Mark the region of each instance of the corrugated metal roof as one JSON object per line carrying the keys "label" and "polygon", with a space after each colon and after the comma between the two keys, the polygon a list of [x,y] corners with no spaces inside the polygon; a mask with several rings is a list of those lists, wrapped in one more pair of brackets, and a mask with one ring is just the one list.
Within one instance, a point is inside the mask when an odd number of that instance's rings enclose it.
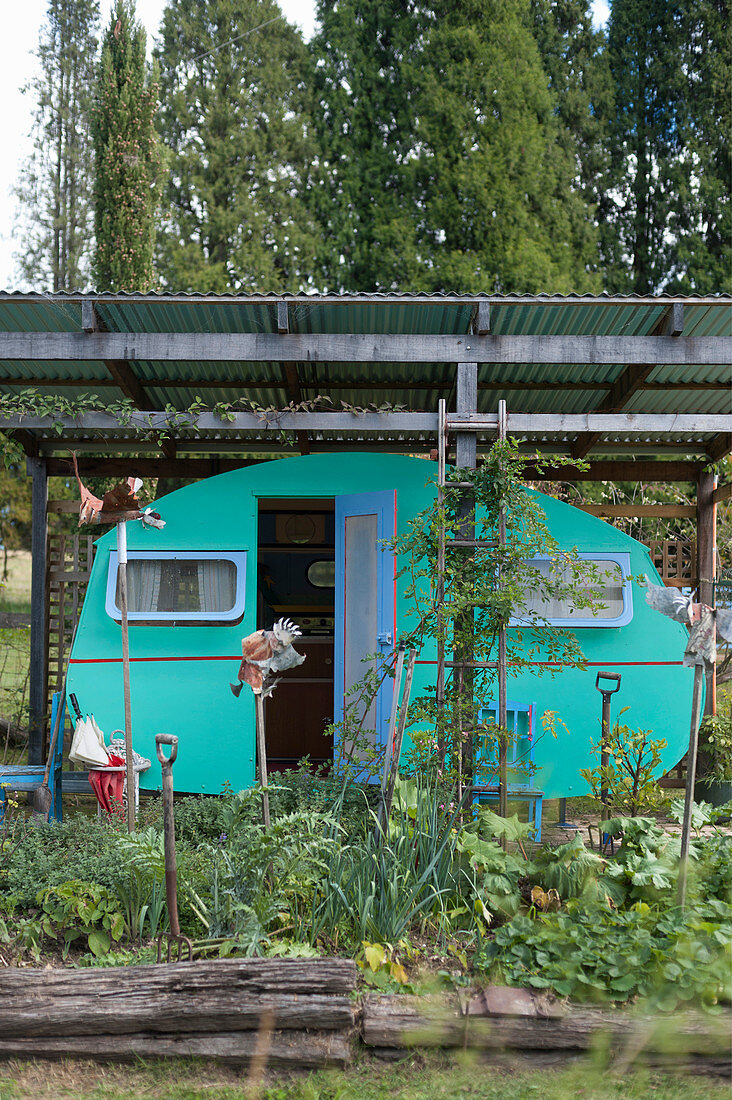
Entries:
{"label": "corrugated metal roof", "polygon": [[[469,333],[480,303],[489,303],[492,335],[644,337],[659,332],[672,304],[683,303],[684,337],[732,336],[732,295],[647,298],[615,295],[372,295],[56,294],[0,293],[0,341],[4,332],[79,332],[82,327],[82,301],[93,301],[103,328],[123,333],[277,333],[279,303],[287,302],[289,331],[300,334],[462,335]],[[303,362],[296,364],[299,392],[305,400],[327,394],[336,410],[342,401],[359,406],[390,404],[416,411],[435,411],[439,398],[453,399],[455,367],[445,363],[342,363]],[[261,362],[166,362],[133,360],[130,369],[143,388],[150,408],[186,409],[197,395],[209,406],[246,397],[260,405],[281,408],[293,399],[285,364]],[[623,364],[556,365],[515,363],[481,365],[478,370],[478,410],[492,412],[503,398],[510,411],[532,413],[585,413],[598,410],[625,369]],[[731,413],[732,405],[730,366],[654,366],[622,405],[633,413]],[[118,401],[123,395],[104,362],[49,362],[0,360],[0,393],[16,393],[25,387],[55,388],[71,401],[86,393],[96,393],[102,402]],[[204,441],[179,434],[182,442],[196,447]]]}

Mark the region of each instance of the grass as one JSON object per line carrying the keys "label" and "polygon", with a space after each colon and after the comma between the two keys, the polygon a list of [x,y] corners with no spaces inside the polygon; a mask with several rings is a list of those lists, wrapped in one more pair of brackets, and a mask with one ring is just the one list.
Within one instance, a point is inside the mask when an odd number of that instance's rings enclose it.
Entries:
{"label": "grass", "polygon": [[102,1065],[85,1061],[0,1063],[0,1100],[75,1098],[79,1100],[129,1100],[153,1096],[162,1100],[377,1100],[530,1100],[564,1100],[568,1097],[597,1100],[729,1100],[729,1085],[700,1077],[637,1071],[619,1077],[586,1061],[564,1069],[527,1070],[509,1066],[499,1055],[492,1057],[491,1065],[466,1056],[455,1059],[434,1055],[427,1058],[412,1057],[395,1066],[364,1058],[347,1071],[325,1071],[294,1076],[278,1075],[254,1082],[247,1070],[211,1065],[186,1059],[156,1063],[138,1062],[130,1066]]}
{"label": "grass", "polygon": [[[8,551],[8,575],[5,582],[0,581],[0,611],[20,613],[30,613],[31,607],[31,552],[23,550]],[[0,551],[0,575],[2,570],[2,551]]]}
{"label": "grass", "polygon": [[[30,629],[26,627],[14,628],[0,628],[0,717],[7,719],[16,725],[26,726],[28,717],[28,676],[30,660]],[[0,581],[0,612],[30,613],[31,555],[28,551],[17,550],[8,552],[8,575],[5,582]],[[0,738],[0,761],[15,763],[20,752],[20,758],[25,757],[25,747],[10,747],[6,750],[4,739]],[[2,557],[0,552],[0,572],[2,569]]]}

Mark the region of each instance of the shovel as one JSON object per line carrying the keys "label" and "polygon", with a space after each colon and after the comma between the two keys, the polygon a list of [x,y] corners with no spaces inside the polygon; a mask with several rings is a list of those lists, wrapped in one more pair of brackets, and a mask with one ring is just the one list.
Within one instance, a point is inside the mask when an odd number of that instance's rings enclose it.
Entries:
{"label": "shovel", "polygon": [[[177,901],[177,872],[176,861],[172,766],[177,756],[178,739],[175,735],[155,734],[157,756],[162,768],[162,782],[166,899],[170,924],[170,932],[159,935],[157,943],[157,963],[162,961],[163,940],[167,941],[166,962],[192,961],[192,943],[190,939],[180,934]],[[166,757],[163,750],[164,745],[170,746],[170,756]],[[174,948],[177,948],[177,957],[172,958]]]}
{"label": "shovel", "polygon": [[43,780],[41,786],[34,791],[33,798],[33,813],[41,816],[48,820],[52,802],[52,794],[48,785],[52,763],[54,757],[61,721],[61,716],[65,711],[66,687],[66,677],[65,677],[56,712]]}

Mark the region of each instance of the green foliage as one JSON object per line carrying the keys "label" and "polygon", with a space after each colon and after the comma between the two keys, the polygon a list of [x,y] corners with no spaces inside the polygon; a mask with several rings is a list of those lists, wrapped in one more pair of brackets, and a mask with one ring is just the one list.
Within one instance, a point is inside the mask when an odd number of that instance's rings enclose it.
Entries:
{"label": "green foliage", "polygon": [[124,914],[126,931],[130,938],[142,941],[146,924],[151,939],[156,937],[160,928],[165,902],[165,864],[163,834],[151,828],[128,835],[120,834],[117,839],[118,863],[114,875],[114,892]]}
{"label": "green foliage", "polygon": [[177,0],[168,4],[163,14],[162,41],[156,55],[160,65],[162,100],[158,129],[170,155],[170,175],[166,185],[157,266],[163,282],[174,290],[274,292],[303,290],[312,279],[313,229],[303,200],[308,169],[313,157],[309,132],[307,52],[300,33],[283,18],[275,0]]}
{"label": "green foliage", "polygon": [[418,4],[387,3],[378,5],[322,0],[317,7],[320,30],[312,44],[319,151],[312,190],[324,233],[317,273],[329,290],[496,291],[583,290],[593,286],[588,270],[595,262],[595,228],[575,184],[575,137],[558,123],[557,104],[532,33],[528,0]]}
{"label": "green foliage", "polygon": [[[412,628],[404,640],[419,650],[428,638],[456,653],[470,653],[470,660],[488,665],[497,661],[500,632],[515,617],[522,626],[507,635],[506,658],[509,676],[529,667],[533,675],[552,674],[559,667],[583,667],[584,657],[575,635],[552,626],[538,608],[554,600],[571,600],[575,608],[592,610],[600,606],[604,573],[573,550],[561,550],[548,527],[537,497],[525,489],[522,476],[527,457],[521,454],[516,439],[494,442],[479,470],[453,470],[443,492],[428,509],[416,516],[390,545],[404,560],[398,574],[406,576],[405,599],[411,602]],[[474,769],[483,781],[494,781],[496,744],[510,735],[480,718],[481,709],[494,701],[496,692],[496,668],[474,668],[466,686],[457,671],[446,677],[444,703],[437,700],[435,689],[413,702],[408,723],[419,732],[409,732],[416,749],[411,762],[412,768],[434,771],[450,784],[460,768],[466,777]],[[450,486],[452,481],[471,482],[475,503],[475,532],[479,545],[468,550],[449,545],[464,534],[465,490]],[[505,546],[495,546],[502,513],[505,517]],[[444,529],[446,540],[444,569],[440,558],[440,534]],[[556,715],[546,721],[542,735],[555,732]]]}
{"label": "green foliage", "polygon": [[705,747],[705,754],[711,758],[711,768],[699,782],[730,782],[732,778],[732,689],[726,687],[719,690],[717,704],[717,715],[704,715],[700,727],[700,738]]}
{"label": "green foliage", "polygon": [[22,907],[33,907],[40,884],[46,887],[60,886],[71,878],[113,889],[115,884],[116,860],[112,854],[116,836],[107,824],[81,814],[68,816],[63,822],[39,827],[25,820],[18,822],[11,847],[1,855],[4,873],[4,891]]}
{"label": "green foliage", "polygon": [[[601,224],[607,199],[605,191],[609,159],[607,128],[613,112],[613,90],[606,47],[607,37],[605,29],[594,26],[593,5],[586,0],[531,0],[530,4],[535,39],[556,105],[555,109],[569,149],[573,150],[576,157],[578,190]],[[597,270],[597,265],[593,264],[590,270]]]}
{"label": "green foliage", "polygon": [[40,890],[35,897],[41,908],[41,925],[44,935],[62,941],[62,957],[66,959],[71,943],[86,935],[89,949],[96,956],[104,955],[109,949],[112,942],[121,938],[125,927],[124,915],[119,911],[117,900],[111,892],[98,884],[76,881],[69,881],[61,885]]}
{"label": "green foliage", "polygon": [[729,98],[730,44],[727,8],[713,0],[682,0],[672,5],[663,0],[613,0],[608,30],[610,67],[614,86],[615,112],[610,127],[611,166],[606,180],[607,218],[603,241],[608,271],[606,286],[609,290],[646,294],[662,290],[716,292],[730,288],[730,105]]}
{"label": "green foliage", "polygon": [[573,136],[559,123],[558,106],[533,35],[529,0],[438,0],[423,25],[422,39],[410,73],[414,121],[414,150],[406,166],[419,213],[417,248],[422,265],[413,289],[506,292],[538,292],[550,286],[561,292],[591,290],[596,283],[588,271],[596,262],[596,232],[588,209],[576,186],[576,146]]}
{"label": "green foliage", "polygon": [[362,840],[339,846],[334,852],[313,903],[311,926],[307,933],[312,942],[327,939],[355,944],[366,942],[398,943],[415,924],[445,933],[453,923],[474,925],[474,915],[462,896],[463,883],[473,882],[472,871],[462,868],[455,857],[457,838],[455,827],[458,809],[446,809],[440,788],[419,776],[408,789],[403,788],[395,801],[392,816],[384,833],[377,825]]}
{"label": "green foliage", "polygon": [[153,285],[153,252],[155,236],[155,215],[161,188],[161,153],[154,128],[158,92],[157,71],[148,76],[145,55],[146,36],[143,28],[135,19],[134,0],[117,0],[108,29],[104,37],[98,71],[92,130],[95,157],[94,200],[96,242],[94,273],[97,290],[148,291]]}
{"label": "green foliage", "polygon": [[732,907],[715,899],[703,907],[659,913],[642,901],[623,911],[570,900],[565,912],[531,917],[520,915],[496,932],[495,938],[481,948],[475,965],[508,984],[550,989],[573,999],[624,1001],[637,996],[650,999],[655,1008],[669,1011],[691,1000],[710,1006],[732,999],[730,980],[732,957]]}
{"label": "green foliage", "polygon": [[[607,792],[608,806],[612,811],[632,817],[642,812],[658,808],[663,800],[663,793],[654,778],[661,772],[662,752],[666,745],[666,740],[651,738],[652,730],[633,729],[616,721],[607,740],[608,763],[592,769],[580,769],[580,774],[589,785],[598,808],[602,807],[601,795],[604,788]],[[596,757],[601,755],[602,745],[598,743],[591,747]]]}

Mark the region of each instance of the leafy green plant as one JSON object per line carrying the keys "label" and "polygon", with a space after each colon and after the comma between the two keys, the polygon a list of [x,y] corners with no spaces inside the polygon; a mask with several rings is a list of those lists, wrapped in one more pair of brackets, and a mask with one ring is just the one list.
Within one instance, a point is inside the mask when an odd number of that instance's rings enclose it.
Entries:
{"label": "leafy green plant", "polygon": [[[644,812],[658,808],[663,799],[663,794],[654,777],[660,773],[662,761],[662,752],[666,745],[666,740],[651,738],[652,730],[633,729],[616,721],[607,740],[608,763],[591,769],[580,769],[580,775],[587,781],[598,808],[603,806],[601,795],[604,788],[607,792],[609,806],[612,811],[632,817]],[[592,746],[593,753],[599,757],[603,746],[599,743]]]}
{"label": "leafy green plant", "polygon": [[150,938],[155,938],[160,927],[165,903],[165,860],[163,834],[151,828],[128,835],[121,834],[117,841],[120,862],[114,878],[114,892],[125,916],[126,931],[131,939],[142,940],[146,924]]}
{"label": "leafy green plant", "polygon": [[120,939],[124,932],[125,926],[124,916],[119,910],[117,900],[109,890],[94,883],[71,881],[58,886],[47,888],[38,892],[36,899],[41,908],[41,926],[45,935],[62,942],[62,957],[66,959],[71,944],[78,939],[85,936],[90,950],[96,957],[107,953],[112,942]]}
{"label": "leafy green plant", "polygon": [[62,822],[38,827],[28,820],[19,821],[9,853],[3,853],[4,875],[4,889],[17,900],[18,906],[33,908],[40,883],[47,887],[58,886],[72,879],[93,883],[113,889],[118,859],[116,846],[119,834],[108,824],[82,814],[71,814]]}
{"label": "leafy green plant", "polygon": [[718,900],[682,912],[676,908],[661,912],[640,901],[623,911],[604,906],[587,906],[583,901],[569,901],[565,912],[539,915],[534,919],[520,914],[497,931],[493,940],[480,947],[475,967],[488,971],[492,979],[514,985],[551,989],[562,996],[583,1000],[625,1001],[638,996],[650,999],[655,1007],[670,1011],[683,1001],[694,1000],[710,1007],[732,999],[732,907]]}
{"label": "leafy green plant", "polygon": [[718,694],[718,709],[716,715],[705,715],[700,726],[700,741],[705,744],[706,754],[710,757],[711,767],[705,776],[699,779],[700,784],[721,783],[728,783],[732,781],[732,688],[721,688]]}
{"label": "leafy green plant", "polygon": [[[434,686],[414,701],[410,709],[411,769],[439,777],[448,787],[479,773],[498,744],[508,739],[507,731],[480,721],[480,712],[494,700],[499,635],[512,619],[520,620],[521,626],[507,637],[507,663],[510,674],[531,667],[532,674],[552,674],[560,667],[582,667],[585,659],[574,635],[551,625],[547,618],[535,610],[553,600],[571,600],[576,608],[600,608],[601,571],[574,551],[561,549],[552,535],[535,494],[525,491],[522,474],[527,457],[521,454],[517,440],[496,441],[478,470],[456,469],[450,472],[446,485],[431,506],[408,523],[406,530],[388,544],[405,562],[398,573],[406,578],[405,598],[411,602],[414,626],[404,641],[419,650],[428,641],[439,649],[466,655],[480,667],[471,667],[469,674],[458,668],[447,673],[442,696]],[[469,525],[475,528],[477,546],[458,546],[465,533],[466,491],[453,482],[468,483],[474,505],[470,509]],[[505,546],[495,545],[501,522],[505,522]],[[545,569],[538,559],[551,562]],[[446,550],[441,551],[443,532]]]}

